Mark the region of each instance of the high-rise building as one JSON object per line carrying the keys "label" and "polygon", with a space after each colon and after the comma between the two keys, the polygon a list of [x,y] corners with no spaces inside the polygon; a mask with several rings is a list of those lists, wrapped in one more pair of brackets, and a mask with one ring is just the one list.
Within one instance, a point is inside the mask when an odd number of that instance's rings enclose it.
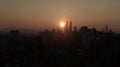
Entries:
{"label": "high-rise building", "polygon": [[108,26],[106,25],[105,30],[106,34],[108,31]]}
{"label": "high-rise building", "polygon": [[65,32],[68,32],[68,20],[65,25]]}
{"label": "high-rise building", "polygon": [[70,21],[69,30],[69,32],[72,32],[72,21]]}
{"label": "high-rise building", "polygon": [[79,31],[80,31],[82,42],[84,44],[84,48],[87,49],[91,48],[90,47],[91,37],[91,33],[88,28],[87,26],[82,26]]}
{"label": "high-rise building", "polygon": [[77,32],[77,28],[78,27],[74,26],[74,32]]}

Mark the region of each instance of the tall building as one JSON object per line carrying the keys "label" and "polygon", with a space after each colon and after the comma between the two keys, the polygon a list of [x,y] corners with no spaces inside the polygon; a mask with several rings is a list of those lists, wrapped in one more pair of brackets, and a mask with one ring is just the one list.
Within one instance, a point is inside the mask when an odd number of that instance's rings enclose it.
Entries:
{"label": "tall building", "polygon": [[79,31],[80,31],[81,35],[81,36],[82,41],[80,42],[84,44],[84,48],[87,49],[91,48],[90,47],[91,37],[91,33],[88,28],[87,26],[82,26]]}
{"label": "tall building", "polygon": [[108,31],[108,26],[106,25],[105,30],[106,34]]}
{"label": "tall building", "polygon": [[74,32],[77,32],[77,28],[78,27],[74,26]]}
{"label": "tall building", "polygon": [[72,21],[70,21],[69,30],[69,32],[72,32]]}
{"label": "tall building", "polygon": [[68,20],[65,25],[65,32],[68,32]]}

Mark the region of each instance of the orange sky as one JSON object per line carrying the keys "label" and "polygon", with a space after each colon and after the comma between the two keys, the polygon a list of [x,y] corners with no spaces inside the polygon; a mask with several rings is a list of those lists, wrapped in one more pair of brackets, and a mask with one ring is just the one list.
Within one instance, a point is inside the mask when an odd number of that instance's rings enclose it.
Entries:
{"label": "orange sky", "polygon": [[91,27],[95,27],[99,29],[101,29],[106,25],[107,25],[115,31],[120,31],[120,0],[0,0],[0,29],[8,28],[11,29],[17,28],[18,29],[41,29],[57,27],[58,25],[61,21],[72,20],[74,25],[78,26],[78,27],[86,25],[87,26]]}

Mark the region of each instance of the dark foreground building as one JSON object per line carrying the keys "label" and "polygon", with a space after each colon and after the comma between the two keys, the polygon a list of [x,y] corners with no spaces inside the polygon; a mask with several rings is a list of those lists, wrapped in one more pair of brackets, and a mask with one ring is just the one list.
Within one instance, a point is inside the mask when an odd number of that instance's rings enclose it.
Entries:
{"label": "dark foreground building", "polygon": [[[64,33],[58,29],[53,29],[52,31],[46,30],[38,35],[30,35],[21,33],[19,30],[15,30],[11,31],[8,33],[4,34],[0,33],[0,67],[35,67],[46,66],[65,67],[70,66],[93,67],[115,67],[118,65],[119,65],[120,56],[119,51],[120,53],[120,35],[112,32],[104,32],[98,31],[95,29],[90,29],[86,26],[84,26],[80,28],[78,32],[77,27],[74,27],[74,30],[70,29],[71,32],[64,32]],[[68,31],[68,28],[67,29]]]}

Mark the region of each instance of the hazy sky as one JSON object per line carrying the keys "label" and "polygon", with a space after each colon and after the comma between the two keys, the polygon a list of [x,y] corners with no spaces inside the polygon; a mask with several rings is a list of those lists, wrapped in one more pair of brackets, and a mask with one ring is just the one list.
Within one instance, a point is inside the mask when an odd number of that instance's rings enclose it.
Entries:
{"label": "hazy sky", "polygon": [[14,28],[23,29],[41,29],[48,28],[57,27],[60,21],[72,20],[74,25],[79,26],[83,26],[85,25],[91,27],[95,27],[99,29],[102,29],[105,25],[109,25],[114,31],[120,31],[120,0],[0,0],[0,29],[8,28],[10,29]]}

